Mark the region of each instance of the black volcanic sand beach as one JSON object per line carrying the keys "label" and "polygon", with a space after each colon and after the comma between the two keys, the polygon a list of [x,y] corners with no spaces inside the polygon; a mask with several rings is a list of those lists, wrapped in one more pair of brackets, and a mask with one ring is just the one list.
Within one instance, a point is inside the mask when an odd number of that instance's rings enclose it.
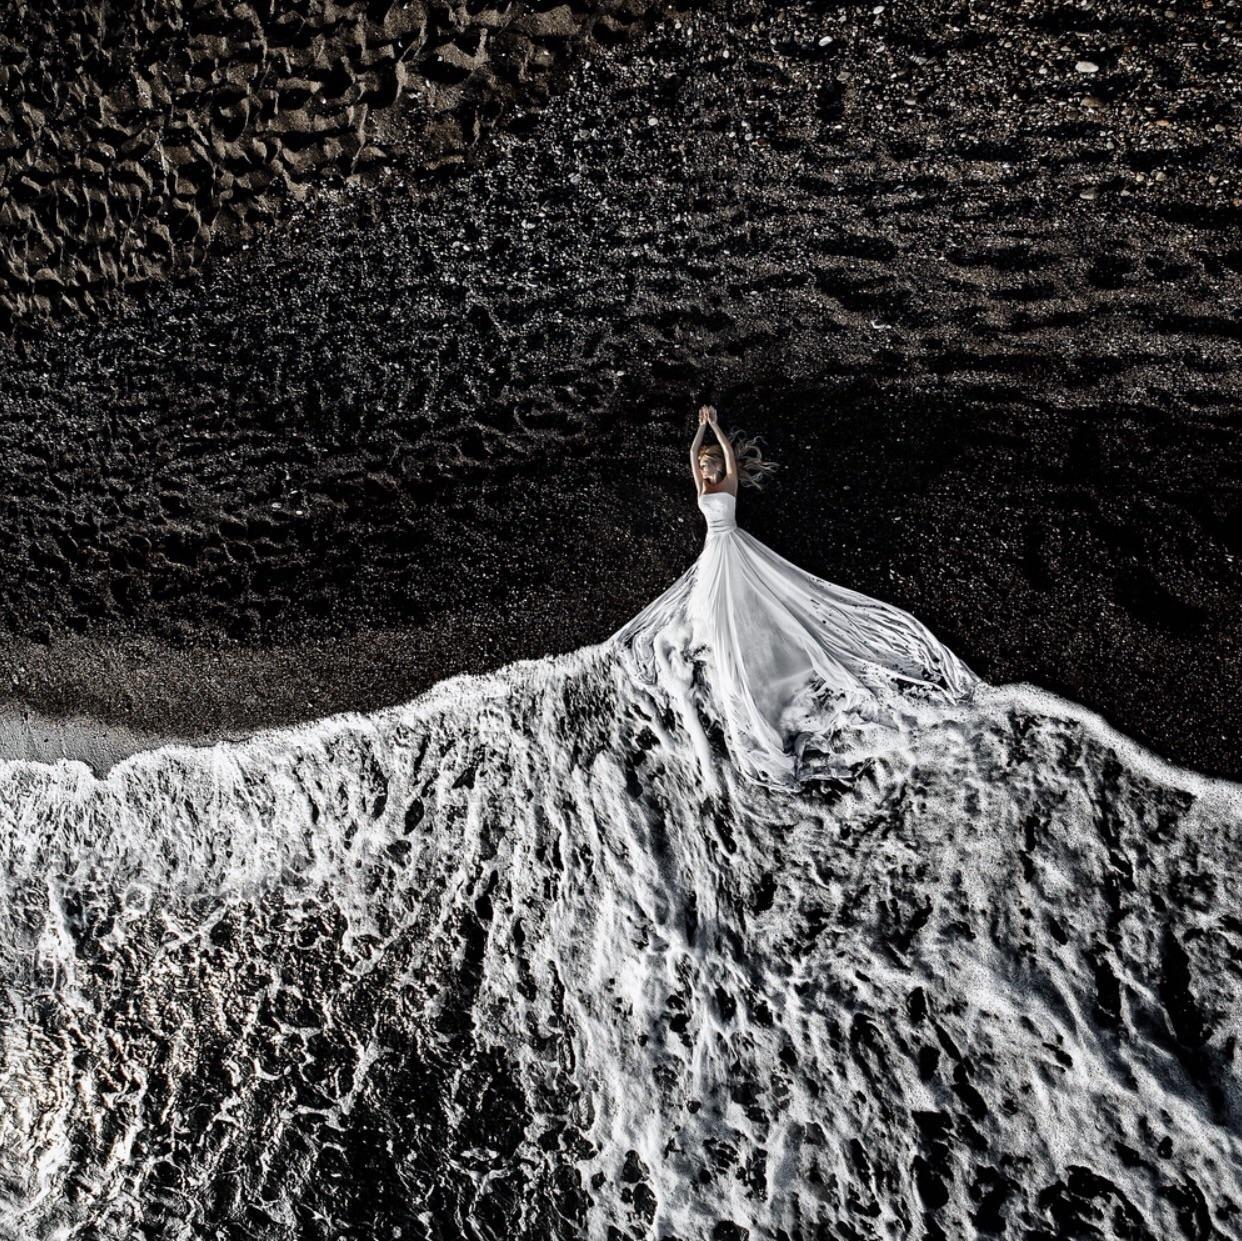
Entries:
{"label": "black volcanic sand beach", "polygon": [[324,188],[379,177],[410,154],[423,172],[467,163],[483,129],[498,122],[519,124],[560,83],[568,58],[583,42],[611,45],[629,39],[651,19],[656,7],[641,0],[596,0],[584,7],[513,4],[511,0],[321,0],[311,3],[149,0],[113,7],[99,0],[16,0],[0,18],[0,116],[9,139],[0,149],[0,230],[6,261],[0,272],[0,328],[25,335],[51,316],[103,308],[116,290],[139,291],[258,234],[288,206]]}
{"label": "black volcanic sand beach", "polygon": [[1237,182],[1239,23],[1205,5],[768,5],[714,4],[659,19],[639,5],[608,40],[555,40],[556,91],[535,113],[516,106],[527,86],[489,78],[453,141],[419,138],[422,121],[383,95],[385,159],[313,165],[301,203],[274,198],[251,231],[194,232],[183,274],[166,283],[74,280],[63,298],[8,254],[10,336],[0,361],[0,560],[4,584],[0,670],[11,710],[91,717],[141,732],[203,738],[400,701],[447,675],[600,641],[686,569],[703,537],[685,462],[696,402],[713,398],[725,425],[761,433],[784,469],[764,494],[743,493],[739,520],[807,570],[909,608],[989,681],[1030,680],[1079,700],[1163,755],[1204,772],[1242,777],[1242,286],[1242,189]]}

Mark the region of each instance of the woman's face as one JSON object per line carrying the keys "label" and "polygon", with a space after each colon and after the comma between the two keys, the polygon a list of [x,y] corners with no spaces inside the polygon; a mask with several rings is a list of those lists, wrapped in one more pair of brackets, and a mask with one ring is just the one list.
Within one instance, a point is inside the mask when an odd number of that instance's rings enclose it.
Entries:
{"label": "woman's face", "polygon": [[717,456],[710,454],[701,454],[698,459],[700,472],[707,481],[714,484],[720,481],[724,474],[723,465]]}

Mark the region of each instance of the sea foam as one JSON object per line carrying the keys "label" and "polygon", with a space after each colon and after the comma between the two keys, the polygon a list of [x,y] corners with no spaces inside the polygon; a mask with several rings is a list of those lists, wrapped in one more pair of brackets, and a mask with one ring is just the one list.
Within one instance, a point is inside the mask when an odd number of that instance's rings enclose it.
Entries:
{"label": "sea foam", "polygon": [[15,1238],[390,1237],[715,1237],[1218,1236],[1239,1230],[1239,991],[1242,930],[1242,787],[1170,767],[1079,706],[1028,686],[988,687],[954,706],[913,704],[903,726],[860,733],[846,767],[789,792],[739,777],[709,698],[640,686],[618,651],[607,645],[444,682],[413,703],[204,748],[170,746],[130,757],[99,779],[81,762],[0,762],[0,1235]]}

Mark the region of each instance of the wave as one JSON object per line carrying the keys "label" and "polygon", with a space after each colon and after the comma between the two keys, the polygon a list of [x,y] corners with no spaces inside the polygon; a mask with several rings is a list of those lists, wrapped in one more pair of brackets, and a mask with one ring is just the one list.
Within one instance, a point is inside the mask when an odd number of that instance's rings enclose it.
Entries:
{"label": "wave", "polygon": [[81,762],[0,762],[0,1235],[11,1237],[804,1237],[1215,1236],[1236,1229],[1241,1201],[1238,1063],[1242,787],[1174,768],[1122,736],[1089,711],[1029,686],[986,687],[959,704],[912,703],[900,726],[860,732],[829,774],[791,791],[740,779],[708,694],[676,698],[637,682],[611,644],[444,682],[410,704],[202,748],[175,745],[131,756],[99,779]]}

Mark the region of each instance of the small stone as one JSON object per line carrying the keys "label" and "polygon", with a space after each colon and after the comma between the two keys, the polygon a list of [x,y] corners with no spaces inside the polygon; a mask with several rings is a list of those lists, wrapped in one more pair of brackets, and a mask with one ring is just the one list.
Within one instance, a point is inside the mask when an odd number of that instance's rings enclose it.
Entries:
{"label": "small stone", "polygon": [[1098,64],[1089,60],[1080,60],[1076,63],[1075,67],[1078,72],[1086,74],[1093,74],[1097,72],[1099,68]]}

